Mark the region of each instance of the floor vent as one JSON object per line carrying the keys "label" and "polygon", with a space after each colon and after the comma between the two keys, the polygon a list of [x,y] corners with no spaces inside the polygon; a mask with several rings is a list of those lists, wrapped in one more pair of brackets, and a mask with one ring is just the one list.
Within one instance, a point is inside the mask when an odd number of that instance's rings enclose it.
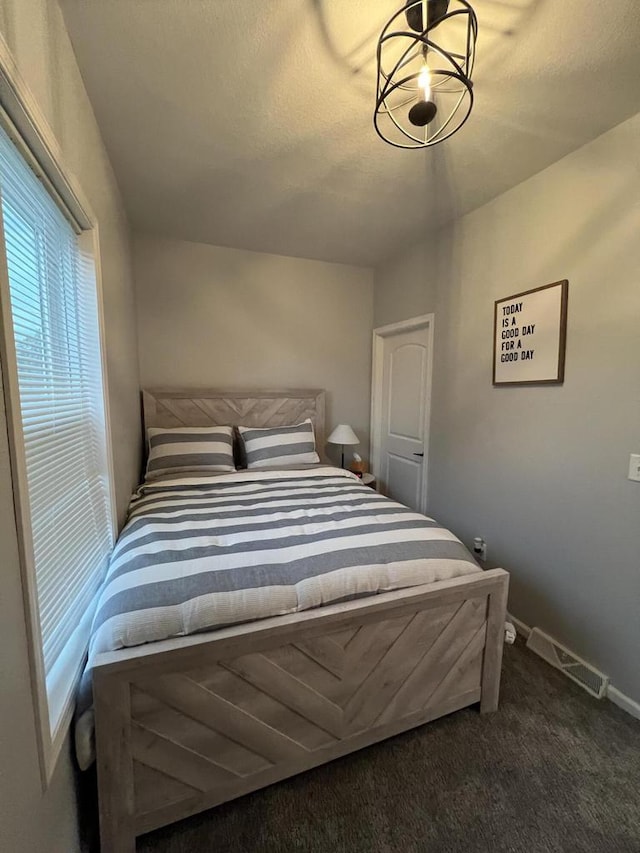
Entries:
{"label": "floor vent", "polygon": [[606,694],[609,678],[581,659],[538,628],[533,628],[525,645],[550,664],[564,673],[595,697],[601,698]]}

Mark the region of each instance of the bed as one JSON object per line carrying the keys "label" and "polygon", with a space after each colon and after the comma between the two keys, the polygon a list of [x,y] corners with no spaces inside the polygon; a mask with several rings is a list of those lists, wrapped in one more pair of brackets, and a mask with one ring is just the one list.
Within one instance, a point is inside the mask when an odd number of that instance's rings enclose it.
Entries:
{"label": "bed", "polygon": [[[478,702],[483,713],[497,709],[509,574],[501,569],[481,571],[461,554],[459,540],[432,521],[387,501],[343,471],[316,465],[308,470],[228,473],[216,479],[189,478],[143,490],[132,520],[158,522],[179,504],[193,520],[193,503],[204,500],[222,511],[225,525],[238,525],[234,514],[249,502],[282,519],[282,495],[314,508],[294,546],[312,549],[319,567],[315,576],[306,569],[290,589],[280,576],[273,584],[281,596],[271,611],[256,611],[255,572],[251,566],[239,598],[236,587],[225,586],[222,612],[233,611],[233,624],[202,632],[211,616],[199,610],[189,636],[173,637],[108,651],[110,644],[138,643],[139,612],[123,629],[122,614],[105,608],[94,635],[90,664],[95,722],[102,853],[134,853],[137,836]],[[320,452],[324,445],[324,393],[320,391],[187,391],[143,391],[144,426],[166,428],[241,425],[257,428],[282,426],[311,419]],[[327,565],[340,551],[339,537],[353,537],[365,563],[381,564],[364,583],[338,556],[327,572]],[[275,547],[266,537],[279,533],[253,532],[249,550]],[[411,549],[416,545],[426,549],[420,575]],[[272,515],[260,516],[257,528],[269,532]],[[189,522],[179,525],[183,536],[194,536]],[[281,572],[282,551],[270,562]],[[306,544],[317,525],[320,541]],[[245,569],[247,547],[236,558]]]}

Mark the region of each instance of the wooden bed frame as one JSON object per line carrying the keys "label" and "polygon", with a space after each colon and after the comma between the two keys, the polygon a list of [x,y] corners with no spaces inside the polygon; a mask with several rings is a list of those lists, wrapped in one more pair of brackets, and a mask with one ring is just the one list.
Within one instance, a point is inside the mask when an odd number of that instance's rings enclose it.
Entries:
{"label": "wooden bed frame", "polygon": [[[497,710],[509,574],[499,568],[481,573],[291,615],[272,618],[186,638],[102,654],[94,662],[94,697],[102,853],[135,853],[136,836],[263,787],[477,702],[483,712]],[[229,423],[265,426],[312,417],[319,438],[324,435],[324,396],[321,391],[249,392],[191,391],[143,393],[146,426],[169,426]]]}

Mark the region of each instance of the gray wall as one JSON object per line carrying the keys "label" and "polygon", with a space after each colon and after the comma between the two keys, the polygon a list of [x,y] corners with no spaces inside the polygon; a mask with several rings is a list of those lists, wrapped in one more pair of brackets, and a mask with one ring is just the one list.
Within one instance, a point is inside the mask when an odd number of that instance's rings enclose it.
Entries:
{"label": "gray wall", "polygon": [[[427,312],[435,311],[435,349],[429,511],[467,541],[480,534],[488,540],[490,564],[504,566],[511,571],[510,609],[524,622],[541,627],[610,675],[616,688],[640,701],[640,559],[637,540],[640,527],[640,485],[626,480],[629,452],[640,452],[640,114],[377,270],[374,323],[379,325]],[[491,378],[493,301],[498,298],[564,278],[570,279],[566,380],[558,387],[492,388]]]}
{"label": "gray wall", "polygon": [[375,270],[374,279],[374,322],[376,327],[433,312],[436,302],[437,278],[434,267],[434,255],[436,243],[433,235],[426,235],[420,243],[413,245],[394,257],[384,266]]}
{"label": "gray wall", "polygon": [[[98,218],[100,229],[109,388],[118,507],[121,518],[139,469],[140,440],[137,354],[128,229],[117,188],[56,2],[45,0],[0,0],[0,31],[13,54],[21,72],[58,139],[67,168],[77,177]],[[41,789],[32,704],[8,453],[5,415],[0,397],[0,670],[2,677],[0,701],[0,849],[14,853],[71,853],[79,849],[73,771],[68,742],[65,746],[51,783],[44,795]]]}
{"label": "gray wall", "polygon": [[137,296],[141,378],[144,386],[246,388],[324,388],[327,392],[327,429],[339,422],[350,423],[362,441],[359,451],[367,458],[370,409],[371,334],[373,305],[373,272],[362,268],[150,237],[135,237],[134,259]]}

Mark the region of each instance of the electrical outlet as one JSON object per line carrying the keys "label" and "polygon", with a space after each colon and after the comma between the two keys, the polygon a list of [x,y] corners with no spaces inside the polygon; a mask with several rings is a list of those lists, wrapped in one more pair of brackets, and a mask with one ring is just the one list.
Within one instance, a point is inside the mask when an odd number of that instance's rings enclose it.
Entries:
{"label": "electrical outlet", "polygon": [[640,454],[631,454],[630,459],[628,477],[629,480],[637,482],[640,482]]}
{"label": "electrical outlet", "polygon": [[484,562],[487,558],[487,544],[483,537],[475,537],[473,544],[473,552],[475,557],[480,561]]}

